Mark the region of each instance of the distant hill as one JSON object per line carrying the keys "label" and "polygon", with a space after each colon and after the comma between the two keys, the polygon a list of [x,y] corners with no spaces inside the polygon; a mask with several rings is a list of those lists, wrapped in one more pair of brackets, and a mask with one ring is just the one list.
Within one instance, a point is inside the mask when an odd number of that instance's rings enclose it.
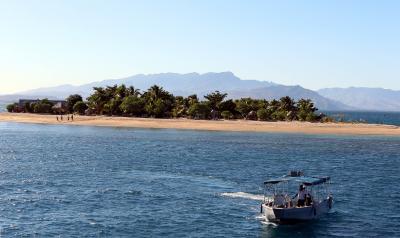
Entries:
{"label": "distant hill", "polygon": [[247,90],[242,90],[228,91],[228,94],[233,98],[240,98],[245,97],[260,98],[260,99],[264,98],[269,100],[273,99],[277,99],[282,97],[288,95],[296,100],[303,98],[311,99],[316,105],[320,110],[354,110],[355,108],[349,106],[337,101],[330,99],[325,98],[316,92],[299,86],[293,86],[275,85],[269,87],[259,88]]}
{"label": "distant hill", "polygon": [[63,85],[55,87],[42,88],[20,92],[21,97],[30,97],[35,98],[40,97],[44,97],[64,99],[71,94],[76,93],[80,94],[85,97],[89,96],[94,86],[104,86],[118,84],[132,85],[136,88],[144,90],[155,84],[159,85],[176,95],[187,96],[194,93],[199,96],[203,96],[208,93],[217,90],[228,93],[228,97],[233,98],[248,97],[257,98],[278,99],[283,96],[289,96],[296,99],[303,98],[309,98],[313,100],[318,108],[322,110],[342,110],[353,109],[347,106],[342,103],[329,99],[323,97],[314,91],[302,88],[301,86],[287,86],[276,84],[271,82],[254,80],[242,80],[230,72],[223,72],[221,73],[207,73],[203,74],[193,73],[183,74],[171,73],[151,74],[147,75],[141,74],[119,79],[112,79],[95,82],[78,86],[68,85]]}
{"label": "distant hill", "polygon": [[342,103],[361,110],[382,111],[400,111],[400,91],[378,88],[351,87],[349,88],[327,88],[319,90],[318,91],[319,94],[327,98],[338,100]]}
{"label": "distant hill", "polygon": [[26,95],[47,95],[65,97],[74,92],[87,96],[92,92],[93,87],[104,86],[108,86],[118,84],[132,85],[136,88],[143,90],[143,91],[156,84],[161,86],[177,95],[185,96],[188,94],[197,93],[201,95],[208,92],[218,90],[223,91],[243,89],[249,89],[270,86],[275,84],[270,82],[253,80],[242,80],[230,72],[224,72],[220,73],[208,73],[202,74],[194,73],[182,74],[172,73],[150,74],[146,75],[140,74],[125,78],[117,79],[112,79],[95,82],[78,86],[68,85],[62,85],[54,87],[42,88],[20,92],[19,94]]}

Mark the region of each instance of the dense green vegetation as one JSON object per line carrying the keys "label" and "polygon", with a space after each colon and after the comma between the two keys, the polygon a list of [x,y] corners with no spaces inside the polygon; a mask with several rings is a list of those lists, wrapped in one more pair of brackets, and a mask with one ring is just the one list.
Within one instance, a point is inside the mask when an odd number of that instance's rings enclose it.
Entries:
{"label": "dense green vegetation", "polygon": [[58,111],[57,109],[53,107],[54,105],[52,102],[47,99],[43,99],[33,103],[25,103],[22,107],[17,103],[7,105],[7,110],[10,112],[18,112],[37,113],[57,113]]}
{"label": "dense green vegetation", "polygon": [[78,112],[82,112],[83,109],[83,113],[87,108],[87,106],[85,109],[81,108],[85,106],[82,105],[84,105],[82,96],[77,94],[72,94],[74,95],[70,95],[66,100],[67,105],[66,103],[67,110],[69,113],[73,113],[74,111],[74,107],[78,102],[82,102],[79,104],[78,104],[77,108],[76,108]]}
{"label": "dense green vegetation", "polygon": [[146,91],[142,92],[132,86],[127,88],[124,84],[104,87],[94,87],[93,92],[85,102],[80,95],[75,94],[68,97],[63,108],[55,108],[53,104],[48,100],[44,99],[34,103],[27,104],[22,108],[16,104],[7,105],[7,111],[18,111],[40,113],[72,113],[92,115],[127,116],[143,117],[166,118],[173,118],[185,117],[193,119],[240,119],[270,121],[289,121],[293,120],[308,121],[319,121],[326,120],[325,116],[316,114],[317,109],[311,100],[307,99],[294,100],[288,96],[275,100],[268,101],[264,99],[243,98],[235,100],[227,99],[228,94],[217,91],[212,92],[204,96],[204,100],[200,100],[196,95],[191,95],[187,97],[175,96],[161,87],[156,85],[152,86]]}

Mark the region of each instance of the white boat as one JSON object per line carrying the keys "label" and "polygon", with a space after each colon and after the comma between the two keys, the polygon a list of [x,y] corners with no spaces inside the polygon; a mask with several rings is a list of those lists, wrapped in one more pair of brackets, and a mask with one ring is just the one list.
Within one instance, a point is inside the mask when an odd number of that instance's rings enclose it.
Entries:
{"label": "white boat", "polygon": [[[330,181],[330,177],[307,177],[300,171],[291,171],[289,174],[279,178],[269,180],[264,182],[264,199],[261,205],[261,212],[267,221],[279,223],[290,223],[308,221],[319,218],[320,216],[329,212],[333,205],[333,197],[329,190]],[[288,191],[299,187],[299,184],[305,198],[306,199],[299,199],[299,195],[294,192],[295,196],[288,193]]]}

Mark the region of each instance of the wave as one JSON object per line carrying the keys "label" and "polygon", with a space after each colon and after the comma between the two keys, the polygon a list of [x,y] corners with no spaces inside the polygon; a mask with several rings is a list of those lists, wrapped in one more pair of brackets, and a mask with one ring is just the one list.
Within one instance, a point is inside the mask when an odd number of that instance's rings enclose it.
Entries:
{"label": "wave", "polygon": [[221,196],[229,197],[234,198],[241,198],[248,199],[252,200],[263,201],[264,197],[264,195],[260,194],[253,194],[242,192],[234,192],[230,193],[221,193]]}

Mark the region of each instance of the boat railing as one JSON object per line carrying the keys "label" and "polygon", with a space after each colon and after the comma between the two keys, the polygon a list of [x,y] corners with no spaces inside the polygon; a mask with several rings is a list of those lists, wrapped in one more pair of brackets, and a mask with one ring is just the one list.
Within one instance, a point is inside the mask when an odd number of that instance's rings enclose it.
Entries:
{"label": "boat railing", "polygon": [[[288,194],[289,187],[287,182],[283,182],[278,184],[266,184],[264,190],[264,198],[263,203],[271,207],[296,207],[297,202],[298,198],[296,197],[292,198],[292,195]],[[327,199],[331,194],[329,189],[330,181],[329,182],[322,184],[311,186],[305,186],[311,196],[311,201],[307,204],[312,204],[319,203]]]}

